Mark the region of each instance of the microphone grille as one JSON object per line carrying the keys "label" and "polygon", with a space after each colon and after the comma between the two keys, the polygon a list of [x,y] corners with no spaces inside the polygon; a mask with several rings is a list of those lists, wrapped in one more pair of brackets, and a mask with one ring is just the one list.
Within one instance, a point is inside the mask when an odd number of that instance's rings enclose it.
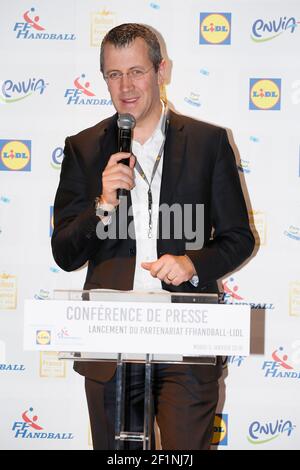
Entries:
{"label": "microphone grille", "polygon": [[119,117],[117,121],[117,124],[119,128],[132,129],[135,127],[136,123],[134,116],[128,113],[124,114],[119,114]]}

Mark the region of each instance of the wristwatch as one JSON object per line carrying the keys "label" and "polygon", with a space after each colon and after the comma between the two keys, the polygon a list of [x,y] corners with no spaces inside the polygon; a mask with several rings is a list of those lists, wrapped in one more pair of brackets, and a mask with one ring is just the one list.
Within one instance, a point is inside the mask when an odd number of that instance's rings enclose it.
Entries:
{"label": "wristwatch", "polygon": [[112,204],[104,203],[102,202],[101,197],[97,197],[95,200],[95,207],[96,215],[100,217],[107,217],[111,216],[115,213],[116,209]]}

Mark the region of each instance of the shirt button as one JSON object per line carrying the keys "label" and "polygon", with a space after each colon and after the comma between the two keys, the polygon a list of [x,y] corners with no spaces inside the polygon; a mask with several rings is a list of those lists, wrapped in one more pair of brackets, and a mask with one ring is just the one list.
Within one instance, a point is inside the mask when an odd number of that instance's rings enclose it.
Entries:
{"label": "shirt button", "polygon": [[130,256],[134,256],[135,254],[135,249],[134,248],[130,248],[129,252]]}

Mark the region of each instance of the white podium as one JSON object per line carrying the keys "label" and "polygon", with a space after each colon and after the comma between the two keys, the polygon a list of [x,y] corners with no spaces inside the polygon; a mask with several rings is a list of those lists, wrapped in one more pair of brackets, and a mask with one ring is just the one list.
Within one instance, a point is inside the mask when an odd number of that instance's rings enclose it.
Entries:
{"label": "white podium", "polygon": [[[217,356],[230,355],[249,356],[250,336],[250,306],[219,304],[217,294],[191,294],[163,292],[149,292],[94,290],[90,291],[68,290],[59,290],[54,292],[54,300],[26,300],[24,315],[24,350],[58,351],[60,359],[69,359],[79,361],[113,361],[117,363],[116,382],[116,418],[115,427],[116,449],[120,449],[122,441],[142,441],[144,449],[151,449],[152,419],[151,385],[152,377],[152,363],[184,363],[215,366],[217,362]],[[144,427],[143,433],[126,431],[124,425],[125,383],[126,365],[129,362],[145,364]]]}

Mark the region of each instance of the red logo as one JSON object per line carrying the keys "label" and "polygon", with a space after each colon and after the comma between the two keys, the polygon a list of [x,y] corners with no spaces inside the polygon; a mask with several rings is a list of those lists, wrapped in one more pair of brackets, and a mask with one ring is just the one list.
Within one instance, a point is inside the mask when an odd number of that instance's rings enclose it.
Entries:
{"label": "red logo", "polygon": [[40,17],[39,16],[35,16],[32,20],[29,15],[30,12],[35,12],[35,8],[31,8],[31,9],[25,12],[23,16],[23,17],[27,24],[28,24],[33,28],[36,30],[40,31],[44,31],[46,29],[44,28],[38,24]]}
{"label": "red logo", "polygon": [[85,74],[82,74],[81,77],[77,77],[74,81],[74,84],[77,89],[82,91],[85,95],[90,96],[95,96],[95,94],[89,90],[88,89],[90,86],[90,82],[86,82],[83,86],[79,81],[80,78],[85,78]]}
{"label": "red logo", "polygon": [[286,361],[288,360],[288,355],[285,354],[281,357],[278,356],[278,351],[282,352],[283,351],[283,347],[279,347],[279,349],[274,351],[272,354],[272,359],[277,362],[284,368],[292,371],[293,367],[289,365]]}
{"label": "red logo", "polygon": [[36,415],[31,418],[26,414],[29,412],[33,413],[33,408],[29,408],[31,409],[25,411],[22,415],[23,420],[31,427],[36,430],[41,430],[44,429],[35,422],[38,420],[38,416],[36,416]]}
{"label": "red logo", "polygon": [[223,282],[223,287],[225,295],[230,297],[236,300],[243,300],[243,296],[242,298],[237,292],[239,288],[238,285],[235,284],[235,281],[233,277],[232,277],[227,280],[228,281]]}

